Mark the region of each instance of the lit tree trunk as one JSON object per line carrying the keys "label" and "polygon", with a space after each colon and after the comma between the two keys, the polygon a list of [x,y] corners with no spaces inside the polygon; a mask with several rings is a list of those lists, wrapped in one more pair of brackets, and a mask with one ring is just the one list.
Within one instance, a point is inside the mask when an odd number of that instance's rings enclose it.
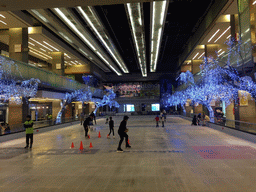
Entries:
{"label": "lit tree trunk", "polygon": [[58,113],[56,120],[56,124],[62,123],[61,122],[62,118],[61,118],[63,113],[64,113],[66,106],[67,104],[68,106],[68,103],[64,101],[63,100],[62,105],[60,111]]}
{"label": "lit tree trunk", "polygon": [[207,104],[206,106],[209,112],[209,114],[210,122],[214,123],[214,112],[210,104]]}
{"label": "lit tree trunk", "polygon": [[184,105],[181,105],[181,106],[183,110],[183,115],[186,116],[186,110]]}

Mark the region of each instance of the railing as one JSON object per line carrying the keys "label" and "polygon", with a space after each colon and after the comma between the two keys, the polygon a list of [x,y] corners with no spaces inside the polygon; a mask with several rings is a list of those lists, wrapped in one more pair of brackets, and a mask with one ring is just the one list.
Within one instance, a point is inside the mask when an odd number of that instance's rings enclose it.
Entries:
{"label": "railing", "polygon": [[[47,120],[41,121],[34,121],[33,129],[37,129],[45,127],[49,127],[50,126],[62,124],[70,122],[78,121],[81,120],[77,117],[72,117],[68,118],[62,118],[62,123],[56,124],[56,119]],[[0,127],[0,135],[6,135],[14,133],[16,133],[20,132],[25,131],[25,129],[23,123],[19,123],[21,124],[17,124],[9,125],[10,129],[10,130],[2,128],[2,131]]]}
{"label": "railing", "polygon": [[[230,128],[238,130],[249,133],[256,134],[256,124],[254,123],[247,122],[235,120],[232,120],[224,118],[216,118],[215,116],[214,121],[214,123],[203,121],[203,119],[201,119],[201,125],[204,124],[214,124]],[[186,115],[186,119],[192,120],[193,116],[198,114],[188,113]]]}

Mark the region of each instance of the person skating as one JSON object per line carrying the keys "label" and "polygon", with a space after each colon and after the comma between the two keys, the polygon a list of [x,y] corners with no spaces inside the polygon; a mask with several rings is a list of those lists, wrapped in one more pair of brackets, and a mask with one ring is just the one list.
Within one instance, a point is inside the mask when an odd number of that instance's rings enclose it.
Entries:
{"label": "person skating", "polygon": [[89,127],[90,123],[93,119],[93,115],[91,113],[88,118],[86,118],[83,124],[85,132],[85,136],[87,139],[88,135]]}
{"label": "person skating", "polygon": [[162,123],[162,127],[164,127],[164,123],[165,119],[164,118],[164,114],[162,114],[161,119]]}
{"label": "person skating", "polygon": [[[29,146],[29,142],[30,144],[30,148],[32,148],[33,140],[33,121],[31,120],[31,116],[29,115],[27,115],[26,120],[24,123],[24,127],[26,132],[26,144],[25,148],[28,148]],[[30,139],[30,143],[29,141]]]}
{"label": "person skating", "polygon": [[107,138],[111,138],[110,137],[111,132],[113,132],[113,138],[115,138],[114,133],[114,120],[113,122],[112,117],[108,118],[110,119],[109,122],[109,127],[110,131]]}
{"label": "person skating", "polygon": [[128,143],[128,136],[127,134],[128,130],[126,126],[127,122],[129,118],[128,116],[124,116],[123,120],[120,124],[119,128],[118,133],[120,137],[119,146],[118,144],[117,152],[123,152],[123,150],[121,148],[122,143],[125,137],[126,147],[127,148],[131,148],[131,147]]}
{"label": "person skating", "polygon": [[195,114],[194,117],[193,117],[191,125],[197,125],[197,118]]}
{"label": "person skating", "polygon": [[155,118],[156,122],[156,127],[159,127],[159,119],[158,114]]}

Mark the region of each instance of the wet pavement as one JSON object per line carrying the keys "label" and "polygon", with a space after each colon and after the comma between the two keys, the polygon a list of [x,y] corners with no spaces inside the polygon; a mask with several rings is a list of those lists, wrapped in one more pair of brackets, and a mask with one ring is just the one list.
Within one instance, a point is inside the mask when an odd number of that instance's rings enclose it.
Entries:
{"label": "wet pavement", "polygon": [[[114,116],[116,138],[106,139],[109,129],[104,119],[99,119],[90,134],[91,139],[85,139],[83,127],[79,124],[67,124],[62,128],[54,129],[54,127],[48,128],[35,132],[33,149],[24,149],[25,143],[25,133],[19,133],[20,139],[15,135],[8,136],[10,141],[0,142],[0,192],[34,191],[38,192],[53,191],[65,192],[100,191],[172,191],[200,191],[204,192],[213,191],[255,191],[256,185],[256,143],[252,142],[255,136],[233,130],[213,128],[198,126],[190,126],[191,122],[175,116],[168,116],[164,127],[155,127],[154,116],[131,116],[127,123],[129,139],[132,149],[126,149],[123,142],[123,153],[116,153],[119,138],[116,132],[123,117]],[[81,142],[84,149],[80,150]],[[100,132],[102,138],[97,138]],[[74,148],[70,148],[73,141]]]}

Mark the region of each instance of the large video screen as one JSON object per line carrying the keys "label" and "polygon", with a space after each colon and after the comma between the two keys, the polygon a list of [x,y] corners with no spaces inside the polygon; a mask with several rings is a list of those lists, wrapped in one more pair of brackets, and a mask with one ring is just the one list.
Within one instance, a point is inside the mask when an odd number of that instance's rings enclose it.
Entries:
{"label": "large video screen", "polygon": [[160,111],[160,104],[152,104],[151,106],[151,110],[154,111]]}
{"label": "large video screen", "polygon": [[134,106],[133,104],[127,104],[126,107],[126,111],[129,112],[134,112],[135,111]]}

